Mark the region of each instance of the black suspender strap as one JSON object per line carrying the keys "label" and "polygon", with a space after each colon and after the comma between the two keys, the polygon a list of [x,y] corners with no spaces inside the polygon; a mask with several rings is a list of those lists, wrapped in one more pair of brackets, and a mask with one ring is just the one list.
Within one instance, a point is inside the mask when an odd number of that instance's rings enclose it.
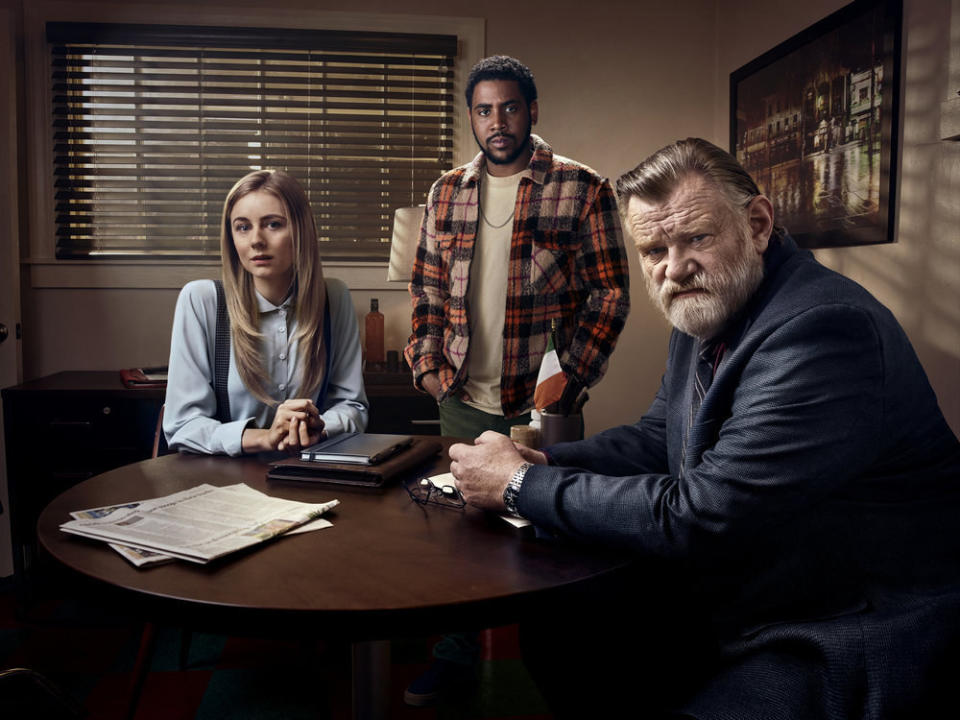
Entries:
{"label": "black suspender strap", "polygon": [[217,294],[217,311],[215,337],[214,372],[214,387],[217,404],[216,420],[225,423],[231,420],[228,390],[228,379],[230,364],[230,329],[229,318],[223,286],[221,280],[214,280]]}
{"label": "black suspender strap", "polygon": [[326,356],[324,373],[320,390],[317,397],[316,406],[323,412],[329,385],[330,373],[332,365],[333,348],[331,340],[332,334],[330,325],[329,294],[327,297],[324,307],[323,339],[326,352]]}

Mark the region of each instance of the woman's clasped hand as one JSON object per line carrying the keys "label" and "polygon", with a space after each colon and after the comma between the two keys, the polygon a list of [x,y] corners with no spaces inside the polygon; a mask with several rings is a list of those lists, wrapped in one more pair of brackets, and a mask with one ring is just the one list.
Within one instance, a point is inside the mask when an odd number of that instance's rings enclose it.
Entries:
{"label": "woman's clasped hand", "polygon": [[277,406],[275,415],[270,427],[265,429],[248,428],[243,435],[244,451],[283,451],[294,453],[315,444],[326,437],[324,430],[324,423],[319,410],[310,399],[304,398],[288,399]]}

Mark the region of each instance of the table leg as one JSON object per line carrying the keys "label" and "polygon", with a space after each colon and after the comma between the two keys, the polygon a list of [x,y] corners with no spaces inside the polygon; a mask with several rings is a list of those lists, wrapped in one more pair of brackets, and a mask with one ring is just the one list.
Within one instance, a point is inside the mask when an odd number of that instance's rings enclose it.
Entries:
{"label": "table leg", "polygon": [[383,720],[388,717],[390,680],[390,641],[353,642],[351,650],[352,656],[352,707],[354,720]]}
{"label": "table leg", "polygon": [[132,675],[131,689],[129,696],[126,716],[127,720],[133,720],[146,679],[149,673],[154,651],[156,646],[156,626],[151,622],[145,622],[142,629],[140,643]]}

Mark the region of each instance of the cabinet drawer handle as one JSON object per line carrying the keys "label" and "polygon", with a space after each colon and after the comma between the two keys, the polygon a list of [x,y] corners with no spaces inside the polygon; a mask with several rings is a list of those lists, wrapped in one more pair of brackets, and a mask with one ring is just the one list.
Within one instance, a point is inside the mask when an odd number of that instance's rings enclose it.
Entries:
{"label": "cabinet drawer handle", "polygon": [[440,425],[440,419],[431,419],[421,420],[411,419],[410,422],[413,425]]}
{"label": "cabinet drawer handle", "polygon": [[93,424],[89,421],[78,421],[56,420],[51,420],[49,424],[55,427],[89,427]]}

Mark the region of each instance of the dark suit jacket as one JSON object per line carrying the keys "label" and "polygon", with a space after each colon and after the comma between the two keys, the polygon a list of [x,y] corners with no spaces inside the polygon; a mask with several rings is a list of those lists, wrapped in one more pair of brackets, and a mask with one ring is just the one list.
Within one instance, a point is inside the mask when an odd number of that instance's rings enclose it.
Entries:
{"label": "dark suit jacket", "polygon": [[679,567],[699,591],[725,660],[684,710],[700,718],[885,718],[911,715],[919,701],[930,698],[931,667],[945,655],[960,620],[960,446],[942,416],[934,394],[906,336],[891,313],[856,283],[821,266],[787,236],[773,238],[766,254],[764,282],[725,336],[728,347],[689,434],[683,480],[678,477],[698,342],[675,330],[662,383],[649,412],[636,424],[611,429],[581,442],[557,445],[550,449],[551,465],[530,468],[519,495],[518,511],[548,532],[635,550],[639,557],[658,558]]}

